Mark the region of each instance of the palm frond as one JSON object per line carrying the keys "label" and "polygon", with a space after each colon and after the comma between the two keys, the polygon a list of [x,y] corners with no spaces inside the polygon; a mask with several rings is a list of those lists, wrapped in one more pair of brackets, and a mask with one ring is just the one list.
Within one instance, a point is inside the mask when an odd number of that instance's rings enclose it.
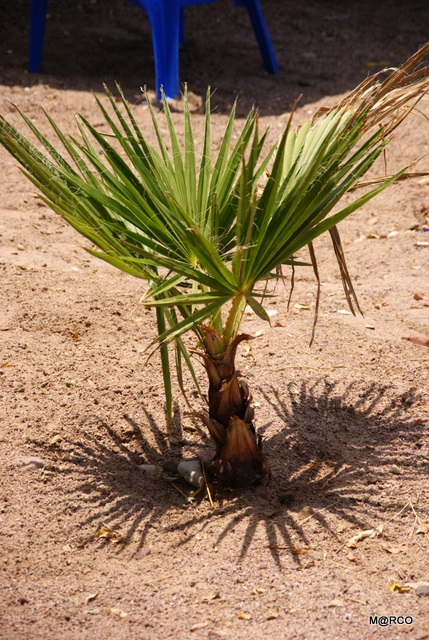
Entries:
{"label": "palm frond", "polygon": [[[208,349],[209,333],[201,324],[214,328],[219,349],[226,349],[236,338],[247,304],[262,320],[270,320],[264,308],[265,295],[259,296],[257,285],[281,277],[282,265],[292,265],[292,275],[301,264],[294,256],[308,244],[316,281],[320,281],[312,240],[329,230],[350,308],[360,310],[350,278],[336,225],[395,181],[407,175],[406,168],[391,176],[367,179],[366,174],[386,148],[393,132],[429,89],[429,68],[421,63],[429,52],[429,42],[399,68],[372,75],[333,108],[320,110],[311,121],[295,130],[290,117],[279,143],[267,145],[267,132],[259,133],[257,113],[251,111],[235,137],[235,104],[232,109],[217,151],[212,143],[210,90],[207,94],[202,153],[198,159],[186,90],[184,95],[183,140],[181,144],[167,100],[163,99],[163,114],[168,134],[166,141],[151,103],[148,110],[158,147],[151,145],[118,86],[119,101],[105,87],[107,103],[95,98],[105,124],[101,130],[81,115],[78,120],[79,137],[67,136],[47,113],[57,145],[45,136],[23,112],[18,111],[36,141],[32,142],[0,115],[0,143],[19,161],[26,176],[39,190],[44,201],[97,247],[89,252],[127,273],[149,281],[146,303],[155,306],[169,420],[172,412],[169,341],[176,341],[176,363],[180,387],[184,389],[182,365],[186,366],[196,382],[190,353],[181,336],[191,330]],[[347,193],[353,196],[341,207],[341,201]],[[365,192],[355,198],[353,194],[359,188]],[[318,311],[320,290],[319,285],[315,319]]]}

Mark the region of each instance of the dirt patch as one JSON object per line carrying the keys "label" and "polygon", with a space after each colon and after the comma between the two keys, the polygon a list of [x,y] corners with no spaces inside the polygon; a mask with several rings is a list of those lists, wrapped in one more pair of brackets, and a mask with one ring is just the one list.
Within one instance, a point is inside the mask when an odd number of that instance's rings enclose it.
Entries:
{"label": "dirt patch", "polygon": [[[278,288],[271,329],[249,312],[244,330],[259,337],[241,349],[237,364],[250,383],[257,406],[257,420],[273,470],[272,484],[244,492],[216,492],[214,512],[206,499],[190,503],[156,471],[148,475],[139,465],[181,460],[210,445],[202,428],[183,415],[186,410],[178,389],[172,445],[167,447],[159,362],[155,356],[147,363],[145,350],[154,334],[152,313],[141,305],[142,284],[90,257],[85,242],[34,197],[34,189],[19,172],[14,161],[0,150],[2,172],[0,238],[1,299],[0,434],[2,481],[0,492],[1,578],[0,637],[8,640],[105,637],[126,638],[291,638],[377,638],[381,629],[369,624],[369,616],[411,616],[413,623],[392,625],[389,637],[429,638],[429,601],[427,597],[391,591],[388,584],[429,581],[428,499],[429,439],[427,348],[400,340],[403,335],[429,332],[429,287],[428,178],[394,185],[340,227],[349,266],[366,317],[349,315],[328,238],[316,242],[323,289],[315,344],[309,348],[316,290],[310,272],[301,272],[288,313],[286,289]],[[281,69],[275,78],[265,73],[246,15],[227,1],[187,9],[187,45],[181,56],[182,79],[187,80],[195,97],[194,128],[203,127],[200,111],[207,83],[215,87],[213,137],[220,139],[229,107],[238,93],[242,115],[256,101],[273,138],[280,132],[298,95],[303,94],[295,117],[301,123],[322,104],[331,104],[376,68],[402,62],[427,39],[428,3],[308,2],[303,6],[266,0],[262,4]],[[150,121],[138,87],[155,84],[149,26],[143,13],[125,2],[53,2],[47,29],[43,76],[27,74],[28,2],[18,1],[0,8],[1,42],[0,60],[2,111],[18,121],[8,101],[15,102],[44,128],[40,105],[46,106],[63,128],[74,131],[74,113],[80,112],[97,124],[98,113],[90,91],[119,80],[142,123]],[[399,131],[388,152],[389,171],[428,154],[429,124],[417,114]],[[368,529],[374,533],[348,547],[351,538]],[[114,532],[95,538],[102,527]],[[425,158],[417,168],[429,169]]]}

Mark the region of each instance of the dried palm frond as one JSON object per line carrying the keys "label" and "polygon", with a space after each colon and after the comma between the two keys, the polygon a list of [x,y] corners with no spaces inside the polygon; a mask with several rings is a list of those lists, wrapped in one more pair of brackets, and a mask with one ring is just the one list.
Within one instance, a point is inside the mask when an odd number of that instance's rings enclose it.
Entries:
{"label": "dried palm frond", "polygon": [[416,106],[429,90],[429,65],[421,66],[425,59],[429,54],[429,41],[397,69],[393,67],[384,69],[368,77],[362,82],[334,107],[328,109],[322,108],[314,116],[314,121],[336,108],[344,108],[352,110],[357,117],[363,113],[365,114],[365,122],[363,130],[367,131],[376,126],[385,126],[385,136],[390,135],[404,119]]}

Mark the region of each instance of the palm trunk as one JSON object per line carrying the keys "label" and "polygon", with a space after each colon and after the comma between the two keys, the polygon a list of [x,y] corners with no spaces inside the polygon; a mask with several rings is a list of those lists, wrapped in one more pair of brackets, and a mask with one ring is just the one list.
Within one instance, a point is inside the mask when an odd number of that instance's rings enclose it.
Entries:
{"label": "palm trunk", "polygon": [[205,421],[211,436],[216,444],[216,453],[214,461],[206,468],[222,484],[233,487],[249,486],[259,481],[265,476],[270,476],[270,467],[262,451],[262,439],[257,436],[253,423],[254,410],[251,404],[251,396],[246,382],[240,378],[234,364],[237,347],[241,341],[251,338],[244,334],[235,337],[224,352],[216,353],[220,344],[220,338],[211,330],[206,330],[206,339],[210,332],[211,344],[217,348],[210,348],[206,341],[206,353],[203,357],[209,381],[209,419]]}

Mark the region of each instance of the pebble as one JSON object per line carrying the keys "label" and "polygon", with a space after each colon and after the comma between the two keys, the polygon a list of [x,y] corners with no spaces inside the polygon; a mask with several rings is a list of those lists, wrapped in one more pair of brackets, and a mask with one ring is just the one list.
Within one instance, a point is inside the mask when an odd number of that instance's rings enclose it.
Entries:
{"label": "pebble", "polygon": [[138,552],[134,554],[133,558],[136,559],[140,559],[147,556],[148,554],[149,556],[151,552],[150,548],[146,547],[141,548]]}
{"label": "pebble", "polygon": [[419,596],[424,595],[428,596],[429,594],[429,583],[419,583],[415,590],[415,593]]}
{"label": "pebble", "polygon": [[45,462],[39,458],[32,456],[25,456],[17,460],[17,466],[23,467],[28,470],[39,469],[43,468],[45,466]]}
{"label": "pebble", "polygon": [[148,464],[143,464],[139,465],[139,467],[146,475],[150,476],[154,476],[158,474],[158,467],[154,465]]}
{"label": "pebble", "polygon": [[215,456],[215,451],[213,450],[202,449],[197,451],[196,450],[196,454],[200,460],[202,460],[205,466],[208,466],[214,460]]}
{"label": "pebble", "polygon": [[311,506],[308,506],[303,507],[303,508],[298,515],[299,520],[305,520],[311,517],[315,513]]}
{"label": "pebble", "polygon": [[177,468],[179,475],[183,478],[191,485],[197,488],[203,487],[204,481],[204,477],[202,471],[201,466],[198,460],[193,460],[189,461],[183,461],[179,463]]}
{"label": "pebble", "polygon": [[171,461],[166,461],[163,465],[163,472],[169,477],[173,477],[177,476],[178,472],[178,466],[176,462],[169,460]]}

